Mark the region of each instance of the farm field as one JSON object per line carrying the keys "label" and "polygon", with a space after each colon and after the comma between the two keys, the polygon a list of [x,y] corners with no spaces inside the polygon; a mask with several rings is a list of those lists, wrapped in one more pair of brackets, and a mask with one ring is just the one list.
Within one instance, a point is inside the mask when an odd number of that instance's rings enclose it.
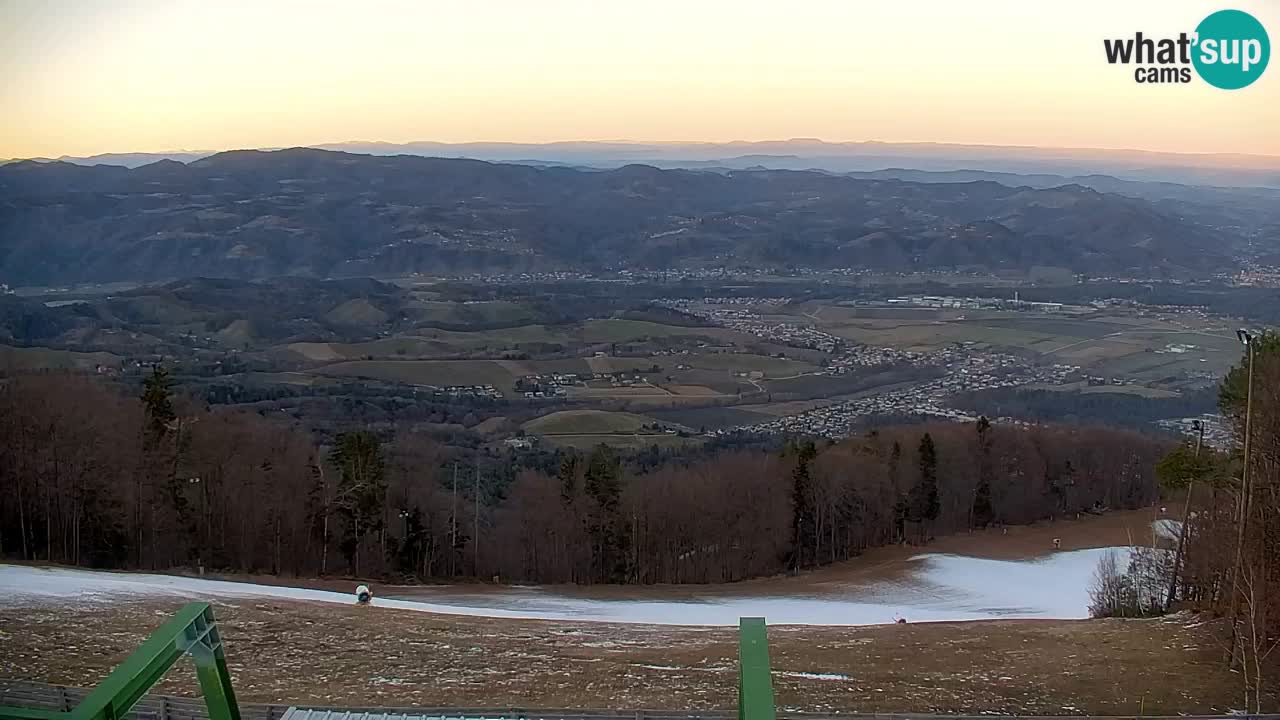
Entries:
{"label": "farm field", "polygon": [[757,372],[768,378],[787,377],[816,371],[819,367],[811,363],[795,360],[748,353],[702,353],[680,358],[679,362],[692,368],[746,373]]}
{"label": "farm field", "polygon": [[648,321],[624,319],[602,319],[582,322],[580,338],[587,343],[625,343],[654,338],[674,337],[707,338],[727,345],[738,343],[749,342],[751,338],[735,331],[717,327],[688,327],[662,324]]}
{"label": "farm field", "polygon": [[756,410],[754,406],[726,406],[724,407],[713,407],[657,409],[649,411],[650,416],[663,421],[680,424],[693,428],[719,429],[719,428],[760,423],[772,418],[768,415]]}
{"label": "farm field", "polygon": [[572,386],[567,388],[567,397],[572,400],[587,401],[624,401],[630,404],[649,406],[699,404],[735,399],[736,395],[722,392],[714,388],[705,386],[674,383],[644,382],[638,384],[614,386],[606,384],[598,384],[586,386]]}
{"label": "farm field", "polygon": [[[514,384],[522,377],[552,374],[576,375],[583,378],[565,386],[559,398],[574,410],[624,411],[707,430],[762,423],[840,402],[896,392],[945,373],[944,369],[911,368],[903,364],[855,368],[840,374],[823,372],[831,354],[721,327],[691,326],[617,317],[554,325],[530,324],[470,331],[419,327],[409,334],[356,343],[293,343],[272,349],[296,373],[274,377],[298,387],[309,378],[350,381],[362,379],[416,385],[491,385],[509,398],[518,399]],[[1078,366],[1083,374],[1106,381],[1105,386],[1078,383],[1032,387],[1079,393],[1125,393],[1152,399],[1169,398],[1202,387],[1239,359],[1238,345],[1219,320],[1195,315],[1136,312],[1121,308],[1072,308],[1059,312],[910,307],[876,307],[809,302],[801,303],[759,303],[749,307],[762,314],[762,322],[811,327],[860,344],[924,352],[958,348],[1021,355],[1029,364]],[[556,434],[580,436],[575,444],[596,443],[595,435],[616,432],[607,422],[597,426],[584,419],[577,429]],[[517,316],[519,307],[511,304],[475,309],[486,317]],[[427,301],[435,311],[473,304]]]}
{"label": "farm field", "polygon": [[599,445],[604,444],[616,450],[634,451],[652,447],[667,448],[688,447],[700,445],[705,441],[697,437],[681,437],[676,435],[658,434],[587,433],[546,436],[547,443],[561,447],[571,447],[583,451],[587,451]]}
{"label": "farm field", "polygon": [[627,412],[614,412],[598,410],[566,410],[549,414],[524,423],[522,427],[526,432],[542,435],[564,435],[614,433],[630,433],[657,422],[654,418]]}
{"label": "farm field", "polygon": [[[751,343],[754,339],[731,330],[714,327],[688,327],[625,319],[599,319],[561,325],[528,324],[495,329],[467,331],[449,329],[421,328],[405,334],[360,343],[298,342],[285,345],[278,349],[309,361],[323,362],[364,359],[450,359],[466,356],[494,357],[514,353],[551,348],[584,352],[597,347],[608,350],[611,345],[645,342],[660,343],[674,341],[699,342],[703,345],[729,347]],[[771,366],[790,368],[784,361]],[[765,357],[761,364],[774,359]]]}
{"label": "farm field", "polygon": [[1111,376],[1131,376],[1143,381],[1160,382],[1187,371],[1220,375],[1238,359],[1238,342],[1221,321],[1190,316],[1166,317],[1138,315],[1117,311],[1094,312],[1086,315],[1013,311],[918,308],[868,308],[809,304],[795,307],[792,321],[811,325],[854,342],[924,352],[958,344],[973,348],[1036,353],[1044,361],[1078,365],[1088,372]]}
{"label": "farm field", "polygon": [[463,355],[488,353],[497,354],[514,351],[531,344],[556,344],[566,341],[569,337],[552,328],[541,325],[525,325],[498,330],[462,331],[423,329],[411,334],[360,343],[292,343],[285,348],[310,360],[327,361],[343,359],[384,358],[445,358]]}
{"label": "farm field", "polygon": [[353,361],[336,363],[314,370],[316,374],[340,377],[357,377],[416,385],[492,385],[505,393],[510,393],[515,375],[498,361],[488,360],[425,360],[375,361]]}
{"label": "farm field", "polygon": [[1035,390],[1049,390],[1063,392],[1078,392],[1084,394],[1104,394],[1111,393],[1136,395],[1149,398],[1160,398],[1177,397],[1178,393],[1168,390],[1138,385],[1105,385],[1091,386],[1084,383],[1070,383],[1059,385],[1037,384],[1028,385],[1026,389]]}
{"label": "farm field", "polygon": [[16,347],[0,345],[0,369],[13,370],[48,369],[66,369],[93,370],[98,366],[120,367],[122,360],[119,356],[104,352],[79,352],[37,347]]}

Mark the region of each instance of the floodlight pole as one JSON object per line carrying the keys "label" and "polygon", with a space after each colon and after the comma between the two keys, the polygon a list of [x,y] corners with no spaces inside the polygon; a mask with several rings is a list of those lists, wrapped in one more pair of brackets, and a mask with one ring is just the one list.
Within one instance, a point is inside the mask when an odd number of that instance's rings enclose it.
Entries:
{"label": "floodlight pole", "polygon": [[1244,545],[1251,506],[1250,465],[1252,394],[1255,351],[1255,337],[1245,330],[1237,330],[1237,337],[1246,346],[1247,362],[1246,412],[1245,420],[1242,475],[1239,505],[1238,532],[1235,562],[1232,573],[1230,608],[1231,607],[1232,641],[1228,651],[1229,662],[1233,661],[1239,622],[1239,586],[1244,568]]}

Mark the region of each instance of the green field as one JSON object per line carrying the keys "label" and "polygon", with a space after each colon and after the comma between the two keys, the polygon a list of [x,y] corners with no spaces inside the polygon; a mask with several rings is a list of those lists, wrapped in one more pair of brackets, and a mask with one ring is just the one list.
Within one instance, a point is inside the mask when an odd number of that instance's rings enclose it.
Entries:
{"label": "green field", "polygon": [[1126,394],[1155,399],[1176,397],[1180,394],[1173,391],[1139,385],[1097,385],[1091,386],[1082,382],[1060,385],[1032,384],[1025,387],[1032,390],[1048,390],[1058,392],[1078,392],[1084,394]]}
{"label": "green field", "polygon": [[[475,331],[460,331],[420,327],[411,334],[359,343],[292,343],[283,348],[306,360],[321,361],[372,359],[445,359],[476,356],[499,357],[519,352],[534,354],[547,351],[584,350],[612,343],[630,343],[648,340],[660,342],[665,338],[705,339],[707,345],[749,343],[753,338],[720,328],[684,327],[637,320],[602,319],[582,323],[550,326],[534,324]],[[633,360],[626,368],[634,367],[637,361]]]}
{"label": "green field", "polygon": [[991,327],[978,322],[959,320],[914,323],[896,320],[868,320],[822,326],[823,330],[852,341],[877,346],[893,347],[905,350],[928,351],[959,343],[972,343],[989,348],[1012,347],[1031,347],[1042,342],[1055,340],[1059,337],[1051,333],[1013,327]]}
{"label": "green field", "polygon": [[102,352],[79,352],[42,348],[28,348],[0,346],[0,370],[66,369],[93,370],[98,366],[119,367],[121,363],[121,358],[113,354]]}
{"label": "green field", "polygon": [[[1047,361],[1077,365],[1089,372],[1107,376],[1133,377],[1143,381],[1168,381],[1186,372],[1223,373],[1239,355],[1233,339],[1212,321],[1185,315],[1140,315],[1111,310],[1087,314],[1037,313],[1013,311],[922,308],[858,308],[810,303],[795,309],[794,322],[817,325],[820,329],[859,343],[922,351],[934,350],[958,343],[996,350],[1026,350],[1040,354]],[[1168,346],[1175,344],[1195,346],[1182,353],[1166,352]]]}
{"label": "green field", "polygon": [[653,338],[676,337],[705,337],[713,341],[727,343],[748,341],[752,338],[724,328],[704,327],[688,327],[662,324],[643,320],[613,319],[589,320],[582,324],[580,339],[587,344],[633,342]]}
{"label": "green field", "polygon": [[664,421],[683,425],[695,429],[716,429],[744,425],[749,425],[774,420],[775,416],[753,410],[748,406],[730,406],[728,407],[711,407],[657,410],[650,412],[654,418]]}
{"label": "green field", "polygon": [[442,386],[451,385],[492,385],[505,393],[510,393],[515,377],[512,372],[498,361],[474,360],[441,361],[421,360],[385,361],[375,360],[342,362],[325,366],[311,372],[323,375],[345,377],[358,377],[405,384]]}
{"label": "green field", "polygon": [[505,360],[497,361],[515,376],[534,375],[552,373],[561,373],[582,375],[592,373],[593,369],[587,358],[563,358],[559,359],[525,360]]}
{"label": "green field", "polygon": [[620,450],[640,450],[654,446],[661,448],[672,448],[696,446],[705,442],[702,438],[660,434],[586,434],[582,435],[559,435],[547,437],[547,442],[558,447],[570,447],[582,450],[589,450],[601,444]]}
{"label": "green field", "polygon": [[336,324],[359,326],[377,326],[387,321],[387,314],[366,299],[356,298],[342,303],[325,315],[325,319]]}
{"label": "green field", "polygon": [[566,410],[552,413],[526,422],[522,427],[526,432],[542,435],[576,435],[610,433],[632,433],[657,422],[654,418],[631,413],[596,410]]}
{"label": "green field", "polygon": [[249,372],[239,376],[248,384],[280,384],[309,387],[334,384],[341,381],[333,378],[318,376],[313,374],[301,372]]}
{"label": "green field", "polygon": [[702,353],[694,355],[676,357],[671,359],[692,368],[736,372],[748,372],[756,371],[764,373],[765,377],[787,377],[815,371],[819,368],[810,363],[789,359],[746,353]]}
{"label": "green field", "polygon": [[560,329],[537,325],[529,325],[502,329],[470,332],[424,329],[413,334],[361,343],[295,343],[288,345],[287,349],[310,360],[361,359],[371,357],[375,359],[423,359],[456,357],[462,355],[485,355],[500,356],[504,353],[519,351],[526,346],[540,344],[566,344],[573,340]]}

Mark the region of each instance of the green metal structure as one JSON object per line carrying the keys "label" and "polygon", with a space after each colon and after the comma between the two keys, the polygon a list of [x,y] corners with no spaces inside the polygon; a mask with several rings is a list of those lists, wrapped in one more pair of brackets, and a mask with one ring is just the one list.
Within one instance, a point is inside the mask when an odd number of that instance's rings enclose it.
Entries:
{"label": "green metal structure", "polygon": [[776,720],[774,699],[765,618],[741,618],[739,629],[739,720]]}
{"label": "green metal structure", "polygon": [[206,603],[190,603],[156,631],[81,702],[68,712],[0,706],[0,720],[123,720],[129,711],[183,654],[189,654],[195,662],[197,675],[211,720],[240,720],[240,713],[231,684],[221,640],[211,607]]}

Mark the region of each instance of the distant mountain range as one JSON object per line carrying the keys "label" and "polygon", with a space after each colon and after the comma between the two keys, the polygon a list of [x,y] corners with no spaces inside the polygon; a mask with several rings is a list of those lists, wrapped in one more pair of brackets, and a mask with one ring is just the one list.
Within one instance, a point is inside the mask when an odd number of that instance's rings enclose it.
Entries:
{"label": "distant mountain range", "polygon": [[[408,143],[350,142],[318,145],[314,148],[362,154],[449,157],[532,164],[549,164],[611,169],[630,164],[646,164],[661,168],[753,168],[862,172],[898,168],[937,172],[975,170],[1007,174],[1073,176],[1106,175],[1121,179],[1199,185],[1280,188],[1280,157],[1236,154],[1187,154],[1124,150],[1076,149],[922,143],[893,143],[871,142],[829,143],[811,138],[778,141],[713,143],[695,142],[644,143],[640,142],[471,143],[412,142]],[[103,164],[137,167],[164,159],[189,162],[215,153],[182,151],[170,153],[116,153],[82,157],[61,157],[59,161],[85,165]]]}
{"label": "distant mountain range", "polygon": [[137,168],[22,162],[0,166],[0,281],[13,286],[119,281],[154,281],[193,276],[256,278],[286,275],[340,277],[575,269],[734,267],[857,267],[893,271],[946,269],[1016,271],[1047,265],[1084,273],[1187,276],[1229,267],[1242,238],[1238,224],[1219,228],[1212,213],[1199,222],[1190,203],[1160,204],[1072,185],[1041,189],[988,182],[919,183],[889,178],[858,178],[819,172],[663,170],[639,164],[603,171],[407,156],[371,156],[307,149],[225,152],[190,162],[162,161]]}

